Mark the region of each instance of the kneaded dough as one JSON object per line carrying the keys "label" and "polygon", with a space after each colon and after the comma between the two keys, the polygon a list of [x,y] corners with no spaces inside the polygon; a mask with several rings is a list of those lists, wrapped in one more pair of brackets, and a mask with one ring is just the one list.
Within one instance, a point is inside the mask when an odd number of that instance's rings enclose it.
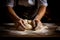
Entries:
{"label": "kneaded dough", "polygon": [[28,30],[32,29],[31,20],[29,20],[25,19],[24,22],[26,31],[27,30]]}
{"label": "kneaded dough", "polygon": [[[48,32],[48,27],[46,26],[44,26],[39,22],[37,26],[37,27],[34,32],[38,33],[41,32],[39,33],[44,33]],[[32,28],[31,22],[33,21],[25,19],[24,21],[25,27],[26,25],[25,29],[27,30],[31,30]],[[41,26],[40,27],[40,25],[41,25]]]}
{"label": "kneaded dough", "polygon": [[33,27],[29,24],[25,24],[27,30],[33,29],[31,28]]}
{"label": "kneaded dough", "polygon": [[28,24],[31,24],[33,22],[31,20],[27,20]]}

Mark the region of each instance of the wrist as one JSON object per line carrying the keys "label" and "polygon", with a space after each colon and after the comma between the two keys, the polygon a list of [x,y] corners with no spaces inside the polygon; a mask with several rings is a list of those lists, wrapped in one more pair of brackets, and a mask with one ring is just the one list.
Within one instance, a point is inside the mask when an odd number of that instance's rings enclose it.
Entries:
{"label": "wrist", "polygon": [[38,15],[35,17],[35,19],[40,20],[42,19],[42,17]]}
{"label": "wrist", "polygon": [[21,18],[17,18],[13,21],[18,22],[22,19]]}
{"label": "wrist", "polygon": [[39,20],[41,19],[37,16],[36,15],[35,20]]}

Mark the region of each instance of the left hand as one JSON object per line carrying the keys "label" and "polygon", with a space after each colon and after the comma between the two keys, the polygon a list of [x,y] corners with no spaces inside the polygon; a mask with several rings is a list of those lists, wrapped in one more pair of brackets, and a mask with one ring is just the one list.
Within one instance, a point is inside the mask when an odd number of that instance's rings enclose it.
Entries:
{"label": "left hand", "polygon": [[[39,19],[34,19],[32,23],[33,23],[33,30],[35,30],[35,29],[40,29],[41,27],[39,27],[39,26],[42,26],[42,24],[41,21]],[[38,25],[39,25],[39,26]]]}

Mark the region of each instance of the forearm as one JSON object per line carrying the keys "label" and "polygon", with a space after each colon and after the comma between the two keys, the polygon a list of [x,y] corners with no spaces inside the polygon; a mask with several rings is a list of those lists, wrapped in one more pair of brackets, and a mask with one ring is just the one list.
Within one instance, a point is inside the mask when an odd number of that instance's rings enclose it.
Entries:
{"label": "forearm", "polygon": [[13,8],[8,6],[7,9],[8,7],[9,14],[14,21],[18,21],[20,19],[17,15],[13,9]]}
{"label": "forearm", "polygon": [[41,20],[44,15],[46,11],[46,7],[45,6],[41,6],[41,7],[38,12],[37,16],[35,18],[39,20]]}

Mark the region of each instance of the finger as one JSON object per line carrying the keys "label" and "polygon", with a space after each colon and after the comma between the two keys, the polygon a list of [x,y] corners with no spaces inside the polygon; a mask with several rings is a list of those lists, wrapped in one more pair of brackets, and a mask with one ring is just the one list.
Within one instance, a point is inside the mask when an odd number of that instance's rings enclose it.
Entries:
{"label": "finger", "polygon": [[26,29],[22,28],[22,26],[19,26],[18,29],[20,31],[24,31]]}
{"label": "finger", "polygon": [[41,29],[43,26],[43,25],[40,20],[38,23],[38,25]]}
{"label": "finger", "polygon": [[38,22],[36,20],[35,22],[35,26],[36,24],[35,29],[38,25]]}
{"label": "finger", "polygon": [[35,20],[33,20],[32,25],[33,26],[33,30],[36,28],[37,24]]}
{"label": "finger", "polygon": [[36,27],[39,21],[39,20],[34,19],[35,24],[34,22],[35,27]]}
{"label": "finger", "polygon": [[40,22],[37,22],[37,26],[36,26],[35,30],[40,30],[42,27]]}
{"label": "finger", "polygon": [[20,21],[21,26],[25,29],[25,26],[23,21]]}
{"label": "finger", "polygon": [[32,21],[32,26],[35,27],[35,21]]}
{"label": "finger", "polygon": [[16,29],[20,31],[24,31],[24,28],[20,25],[22,24],[16,23]]}

